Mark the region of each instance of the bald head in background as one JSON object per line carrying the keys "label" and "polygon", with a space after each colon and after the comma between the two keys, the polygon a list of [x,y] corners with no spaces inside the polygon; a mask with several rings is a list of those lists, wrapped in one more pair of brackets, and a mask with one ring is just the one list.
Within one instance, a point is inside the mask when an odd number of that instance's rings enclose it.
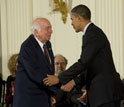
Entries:
{"label": "bald head in background", "polygon": [[54,64],[55,62],[55,74],[58,75],[64,71],[65,71],[68,61],[67,60],[63,55],[59,54],[55,55]]}

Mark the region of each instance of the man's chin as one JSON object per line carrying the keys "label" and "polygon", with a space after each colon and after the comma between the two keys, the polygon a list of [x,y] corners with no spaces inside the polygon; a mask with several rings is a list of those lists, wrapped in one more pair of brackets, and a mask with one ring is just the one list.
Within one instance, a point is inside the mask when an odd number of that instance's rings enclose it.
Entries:
{"label": "man's chin", "polygon": [[48,42],[51,38],[51,36],[50,36],[47,38]]}
{"label": "man's chin", "polygon": [[81,32],[79,30],[75,30],[76,33]]}

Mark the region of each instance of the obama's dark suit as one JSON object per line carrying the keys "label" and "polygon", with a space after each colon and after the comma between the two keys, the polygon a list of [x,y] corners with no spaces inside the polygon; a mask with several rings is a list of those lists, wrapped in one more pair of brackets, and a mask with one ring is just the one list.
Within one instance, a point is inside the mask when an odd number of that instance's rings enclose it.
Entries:
{"label": "obama's dark suit", "polygon": [[106,36],[103,31],[92,23],[88,26],[88,27],[85,34],[82,39],[82,44],[83,42],[82,49],[82,50],[80,58],[78,61],[79,62],[74,63],[71,67],[61,74],[59,75],[59,79],[62,84],[65,84],[72,79],[82,72],[85,72],[85,69],[87,69],[86,84],[88,99],[90,107],[95,107],[99,106],[99,105],[124,99],[124,87],[121,80],[119,75],[116,71],[112,56],[111,47],[110,49],[110,44]]}

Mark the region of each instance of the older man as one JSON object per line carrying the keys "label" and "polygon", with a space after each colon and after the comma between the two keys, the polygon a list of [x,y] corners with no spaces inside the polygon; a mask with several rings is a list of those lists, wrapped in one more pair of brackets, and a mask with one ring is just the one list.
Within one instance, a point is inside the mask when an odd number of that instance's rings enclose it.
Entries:
{"label": "older man", "polygon": [[59,54],[58,54],[56,55],[55,56],[55,60],[54,58],[55,66],[55,74],[58,75],[64,71],[65,71],[68,61],[67,60],[63,55]]}
{"label": "older man", "polygon": [[54,74],[54,58],[51,46],[50,40],[52,32],[52,27],[50,22],[45,18],[38,18],[33,21],[32,28],[33,34],[32,34],[22,43],[18,59],[18,65],[15,83],[15,91],[14,96],[13,107],[51,107],[51,95],[53,92],[53,87],[48,87],[44,85],[43,80],[47,75],[48,74]]}
{"label": "older man", "polygon": [[[57,90],[55,98],[56,100],[55,107],[72,107],[73,106],[71,100],[70,95],[72,94],[70,93],[64,92],[64,91],[60,89],[58,90]],[[59,76],[57,75],[59,75],[66,70],[66,67],[68,62],[66,58],[62,55],[60,54],[56,54],[58,55],[55,55],[54,59],[55,71],[55,75]],[[57,84],[58,88],[62,87],[61,86],[61,84]]]}

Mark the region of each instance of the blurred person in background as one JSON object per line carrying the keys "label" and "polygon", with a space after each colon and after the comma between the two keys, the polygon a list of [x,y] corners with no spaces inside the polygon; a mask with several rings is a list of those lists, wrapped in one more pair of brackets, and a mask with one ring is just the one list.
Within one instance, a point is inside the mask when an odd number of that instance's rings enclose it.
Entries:
{"label": "blurred person in background", "polygon": [[[83,74],[82,76],[78,76],[76,79],[75,83],[75,87],[73,88],[71,92],[66,92],[60,89],[58,90],[57,91],[55,99],[56,99],[55,107],[87,107],[82,105],[84,105],[84,101],[86,101],[86,91],[87,90],[83,89],[83,93],[81,90],[83,85],[81,84],[84,83],[84,79],[81,79],[85,76]],[[61,54],[57,54],[57,56],[56,54],[54,58],[55,70],[55,75],[59,75],[66,70],[67,64],[68,64],[68,60],[62,55]],[[62,87],[61,86],[60,82],[58,85],[57,83],[58,88]],[[79,103],[82,102],[83,102],[83,104]]]}
{"label": "blurred person in background", "polygon": [[12,107],[13,100],[14,90],[14,86],[16,75],[17,70],[17,66],[18,62],[17,64],[18,55],[20,54],[17,53],[15,54],[14,54],[9,58],[8,63],[8,69],[9,69],[11,76],[10,74],[7,78],[7,84],[6,97],[5,101],[6,99],[6,106],[8,107]]}
{"label": "blurred person in background", "polygon": [[57,56],[56,54],[54,58],[55,68],[55,75],[58,75],[64,71],[65,71],[68,61],[67,60],[63,55],[59,54],[57,54]]}

